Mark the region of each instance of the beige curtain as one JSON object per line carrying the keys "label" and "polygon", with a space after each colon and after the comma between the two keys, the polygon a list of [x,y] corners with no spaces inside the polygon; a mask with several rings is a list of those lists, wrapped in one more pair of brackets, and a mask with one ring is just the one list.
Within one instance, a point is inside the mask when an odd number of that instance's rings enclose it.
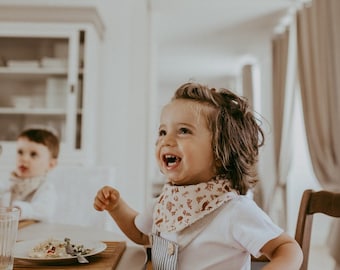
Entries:
{"label": "beige curtain", "polygon": [[[340,142],[339,138],[340,130],[340,39],[340,0],[316,0],[305,6],[297,13],[297,26],[299,73],[303,108],[308,146],[315,175],[324,189],[340,191]],[[334,225],[330,235],[331,243],[331,253],[340,266],[340,221],[336,226]]]}
{"label": "beige curtain", "polygon": [[271,197],[268,202],[268,207],[270,215],[282,228],[287,229],[287,190],[286,186],[289,170],[291,166],[292,155],[291,140],[291,130],[293,112],[294,96],[296,85],[296,71],[297,67],[296,58],[296,51],[295,26],[293,25],[287,26],[284,32],[275,36],[272,41],[273,75],[273,123],[274,145],[274,150],[276,170],[276,177],[274,189]]}
{"label": "beige curtain", "polygon": [[312,5],[306,6],[297,13],[298,47],[299,73],[302,101],[306,130],[307,139],[313,167],[316,176],[321,185],[326,189],[335,190],[340,190],[340,142],[339,138],[340,132],[340,35],[340,0],[318,0],[312,2]]}

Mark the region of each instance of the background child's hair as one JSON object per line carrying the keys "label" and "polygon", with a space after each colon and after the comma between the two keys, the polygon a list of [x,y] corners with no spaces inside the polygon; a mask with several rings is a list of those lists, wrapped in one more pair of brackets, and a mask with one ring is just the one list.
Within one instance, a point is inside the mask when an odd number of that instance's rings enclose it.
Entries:
{"label": "background child's hair", "polygon": [[[253,114],[249,109],[246,99],[238,96],[227,89],[221,89],[217,91],[213,88],[211,89],[206,86],[196,83],[185,83],[176,90],[172,100],[181,99],[188,99],[202,104],[204,113],[208,127],[212,132],[212,147],[216,161],[217,174],[225,174],[232,184],[233,188],[244,194],[257,182],[256,167],[259,147],[264,144],[264,135]],[[204,107],[208,108],[205,111]]]}
{"label": "background child's hair", "polygon": [[31,128],[23,131],[18,135],[18,138],[26,138],[31,141],[37,143],[45,145],[49,150],[53,158],[58,158],[59,152],[59,140],[57,136],[52,132],[46,129],[35,128]]}

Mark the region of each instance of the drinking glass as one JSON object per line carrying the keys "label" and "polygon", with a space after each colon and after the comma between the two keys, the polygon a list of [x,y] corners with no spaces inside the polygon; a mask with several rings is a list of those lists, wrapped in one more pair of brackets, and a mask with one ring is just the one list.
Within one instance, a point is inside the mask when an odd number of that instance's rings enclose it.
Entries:
{"label": "drinking glass", "polygon": [[0,207],[0,270],[13,270],[13,264],[14,260],[13,253],[18,231],[18,224],[20,212],[19,208],[11,207]]}

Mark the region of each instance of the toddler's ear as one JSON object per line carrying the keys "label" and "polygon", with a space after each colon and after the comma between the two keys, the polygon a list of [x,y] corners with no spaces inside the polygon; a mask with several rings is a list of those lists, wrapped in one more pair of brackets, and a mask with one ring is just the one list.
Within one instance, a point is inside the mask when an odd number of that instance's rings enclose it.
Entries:
{"label": "toddler's ear", "polygon": [[49,169],[53,169],[58,163],[58,160],[55,158],[51,158],[49,166]]}
{"label": "toddler's ear", "polygon": [[215,159],[215,165],[217,174],[218,173],[220,173],[224,171],[224,168],[221,160],[219,159]]}

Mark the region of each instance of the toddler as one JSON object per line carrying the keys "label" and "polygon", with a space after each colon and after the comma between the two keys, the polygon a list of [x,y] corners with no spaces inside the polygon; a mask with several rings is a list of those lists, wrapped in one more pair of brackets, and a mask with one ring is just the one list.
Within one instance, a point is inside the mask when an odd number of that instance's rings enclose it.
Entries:
{"label": "toddler", "polygon": [[302,252],[297,242],[274,223],[246,194],[249,188],[253,187],[256,182],[255,168],[258,157],[258,151],[264,140],[262,131],[246,101],[225,88],[218,91],[196,83],[185,83],[176,91],[171,101],[162,110],[156,146],[156,157],[160,170],[168,178],[162,192],[153,206],[142,213],[138,213],[126,204],[116,189],[106,186],[99,190],[94,202],[94,208],[100,211],[107,210],[121,229],[130,239],[139,244],[152,246],[152,259],[153,269],[166,270],[174,269],[247,270],[251,269],[251,255],[258,257],[264,254],[271,261],[262,269],[289,270],[299,269],[302,261]]}
{"label": "toddler", "polygon": [[53,214],[57,200],[57,196],[53,185],[47,179],[47,173],[57,165],[57,160],[59,152],[59,139],[50,131],[43,129],[27,129],[20,134],[17,139],[16,168],[11,174],[10,180],[11,184],[10,188],[11,194],[11,205],[20,208],[21,212],[20,220],[31,219],[45,221],[49,221]]}

